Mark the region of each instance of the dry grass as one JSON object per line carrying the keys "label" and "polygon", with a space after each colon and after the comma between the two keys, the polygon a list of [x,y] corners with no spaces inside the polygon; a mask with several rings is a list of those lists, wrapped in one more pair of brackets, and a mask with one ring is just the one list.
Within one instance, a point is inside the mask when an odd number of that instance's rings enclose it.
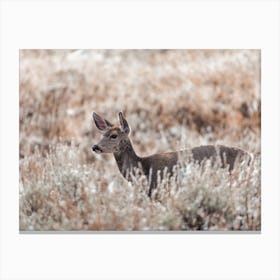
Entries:
{"label": "dry grass", "polygon": [[[260,136],[261,107],[260,94],[260,52],[256,50],[113,50],[66,50],[21,50],[20,56],[20,230],[261,230]],[[96,155],[91,152],[91,147],[100,137],[91,120],[91,114],[94,110],[115,123],[118,111],[124,111],[132,129],[132,138],[136,151],[142,155],[211,143],[221,143],[240,147],[256,155],[254,162],[249,168],[244,164],[237,167],[232,175],[217,167],[206,166],[202,168],[192,164],[179,170],[179,176],[170,181],[163,182],[154,195],[155,199],[149,199],[145,193],[145,180],[140,176],[133,185],[122,179],[112,155]]]}

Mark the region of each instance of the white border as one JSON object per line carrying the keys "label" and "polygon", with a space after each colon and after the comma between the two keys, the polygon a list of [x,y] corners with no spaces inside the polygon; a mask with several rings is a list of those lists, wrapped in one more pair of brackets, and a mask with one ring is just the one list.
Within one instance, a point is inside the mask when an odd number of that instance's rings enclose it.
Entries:
{"label": "white border", "polygon": [[[24,1],[1,1],[1,194],[1,222],[0,267],[2,279],[176,279],[279,279],[279,236],[279,169],[279,48],[279,1],[189,1],[117,2],[84,2]],[[78,235],[72,234],[56,235],[22,235],[18,231],[18,48],[76,48],[262,48],[262,230],[260,235],[155,235],[122,234],[114,235]]]}

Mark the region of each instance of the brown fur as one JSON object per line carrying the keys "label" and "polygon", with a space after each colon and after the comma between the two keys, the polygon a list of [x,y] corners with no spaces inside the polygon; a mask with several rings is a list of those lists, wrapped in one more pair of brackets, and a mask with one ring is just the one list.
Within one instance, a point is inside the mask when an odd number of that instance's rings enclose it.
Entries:
{"label": "brown fur", "polygon": [[[173,167],[179,163],[181,159],[183,159],[189,156],[196,162],[200,163],[206,159],[216,159],[218,152],[223,167],[229,166],[229,172],[233,170],[235,162],[239,159],[249,154],[238,148],[229,147],[221,145],[214,146],[212,145],[200,146],[187,150],[165,153],[160,153],[145,157],[141,157],[136,154],[129,138],[130,129],[126,121],[123,117],[121,113],[119,114],[120,122],[120,127],[111,125],[108,121],[104,120],[104,123],[101,123],[101,117],[94,113],[93,118],[99,118],[95,122],[97,126],[101,131],[105,132],[100,142],[91,149],[96,152],[102,152],[113,153],[119,169],[122,175],[128,180],[132,180],[130,175],[134,172],[135,168],[141,168],[149,183],[149,188],[148,195],[151,196],[153,190],[157,185],[157,177],[158,171],[162,177],[164,169],[168,174],[172,175]],[[111,139],[112,134],[117,135],[117,139]]]}

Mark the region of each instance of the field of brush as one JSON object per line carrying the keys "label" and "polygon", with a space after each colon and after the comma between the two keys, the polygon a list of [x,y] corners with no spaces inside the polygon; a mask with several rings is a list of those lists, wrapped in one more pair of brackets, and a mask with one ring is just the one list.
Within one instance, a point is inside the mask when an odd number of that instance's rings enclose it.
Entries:
{"label": "field of brush", "polygon": [[[48,230],[141,231],[220,230],[261,230],[261,132],[260,51],[256,50],[20,50],[20,83],[19,104],[20,108],[19,167],[20,171],[19,192],[19,225],[21,231]],[[244,162],[238,165],[231,175],[224,169],[206,164],[202,168],[192,163],[178,171],[179,180],[162,181],[151,200],[146,194],[147,185],[143,177],[138,176],[133,184],[123,180],[112,154],[94,154],[90,148],[102,138],[91,119],[93,110],[113,123],[117,123],[117,112],[123,111],[131,128],[131,137],[137,154],[144,156],[159,152],[172,151],[207,144],[222,144],[239,147],[253,154],[254,158],[250,167]]]}

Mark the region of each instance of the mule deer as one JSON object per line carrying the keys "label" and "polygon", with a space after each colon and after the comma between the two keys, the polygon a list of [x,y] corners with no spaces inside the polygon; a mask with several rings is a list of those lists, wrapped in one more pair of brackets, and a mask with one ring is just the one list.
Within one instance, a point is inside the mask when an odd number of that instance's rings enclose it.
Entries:
{"label": "mule deer", "polygon": [[236,161],[249,153],[237,148],[220,145],[215,146],[213,145],[200,146],[187,150],[178,151],[174,152],[160,153],[145,157],[141,157],[136,154],[130,139],[129,136],[130,132],[130,128],[127,121],[121,112],[119,112],[119,125],[113,125],[107,120],[99,116],[97,113],[93,112],[93,119],[96,126],[103,135],[103,137],[100,142],[92,147],[92,150],[97,153],[113,153],[119,169],[121,173],[127,180],[131,180],[131,172],[140,167],[147,178],[149,185],[148,195],[151,196],[153,190],[157,185],[157,176],[159,171],[161,176],[163,175],[163,171],[167,169],[168,174],[172,174],[173,168],[175,166],[179,163],[180,155],[189,153],[194,161],[200,163],[206,159],[211,159],[215,160],[218,153],[221,160],[222,167],[229,166],[229,171],[233,170]]}

